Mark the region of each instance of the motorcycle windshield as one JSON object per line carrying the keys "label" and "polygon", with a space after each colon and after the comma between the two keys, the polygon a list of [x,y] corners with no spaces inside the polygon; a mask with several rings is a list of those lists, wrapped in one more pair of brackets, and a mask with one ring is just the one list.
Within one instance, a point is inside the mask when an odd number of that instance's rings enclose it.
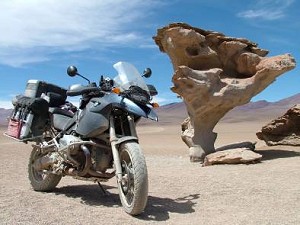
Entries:
{"label": "motorcycle windshield", "polygon": [[128,90],[130,86],[138,86],[143,89],[149,93],[149,90],[143,78],[138,71],[132,64],[125,62],[119,62],[113,65],[113,67],[117,70],[118,74],[114,79],[115,85],[116,86],[117,86],[122,90],[120,91]]}

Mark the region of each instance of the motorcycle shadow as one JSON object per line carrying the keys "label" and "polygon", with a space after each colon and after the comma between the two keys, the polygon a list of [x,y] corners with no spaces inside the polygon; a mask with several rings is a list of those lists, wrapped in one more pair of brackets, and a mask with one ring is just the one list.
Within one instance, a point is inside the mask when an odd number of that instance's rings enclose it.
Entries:
{"label": "motorcycle shadow", "polygon": [[[195,212],[194,206],[198,203],[196,200],[200,198],[200,194],[191,194],[186,196],[174,199],[168,198],[163,198],[155,196],[148,196],[148,200],[147,205],[143,213],[135,217],[138,219],[149,221],[165,221],[170,218],[169,214],[172,213],[184,214],[191,213]],[[105,190],[105,193],[100,189],[98,185],[78,185],[66,186],[57,188],[52,192],[58,195],[64,195],[68,197],[75,198],[80,198],[82,204],[93,206],[100,206],[98,205],[109,207],[122,207],[118,194],[109,192],[108,190],[113,189],[118,189],[115,187],[106,185],[102,185]]]}
{"label": "motorcycle shadow", "polygon": [[136,217],[139,219],[149,221],[165,221],[169,219],[170,217],[169,213],[188,214],[195,212],[194,206],[197,204],[197,199],[199,199],[200,195],[201,194],[191,194],[186,196],[174,199],[168,198],[164,198],[153,196],[148,196],[148,202],[145,211],[141,214]]}
{"label": "motorcycle shadow", "polygon": [[111,193],[107,190],[112,189],[118,189],[115,187],[106,185],[102,185],[103,189],[104,187],[104,193],[103,190],[96,184],[91,184],[87,185],[75,185],[65,186],[58,188],[57,188],[52,192],[58,195],[64,195],[68,197],[75,198],[80,198],[82,204],[93,206],[97,206],[101,205],[110,207],[117,206],[121,206],[121,205],[118,194]]}

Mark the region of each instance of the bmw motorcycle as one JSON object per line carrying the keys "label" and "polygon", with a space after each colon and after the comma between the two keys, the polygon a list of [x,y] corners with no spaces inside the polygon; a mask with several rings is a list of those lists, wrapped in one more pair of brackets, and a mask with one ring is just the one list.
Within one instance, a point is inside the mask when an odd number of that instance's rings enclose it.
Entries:
{"label": "bmw motorcycle", "polygon": [[[157,121],[158,117],[153,110],[155,103],[151,103],[152,97],[157,94],[155,87],[145,83],[143,77],[150,77],[151,71],[148,67],[142,76],[134,66],[125,62],[118,62],[113,66],[119,74],[113,79],[101,77],[99,84],[92,83],[85,77],[79,74],[75,66],[68,67],[67,72],[70,77],[79,76],[88,81],[89,85],[73,85],[67,90],[38,81],[29,81],[24,96],[19,97],[14,101],[15,108],[13,118],[21,120],[23,125],[19,129],[17,139],[24,141],[35,141],[30,157],[28,168],[29,178],[34,191],[50,191],[55,188],[63,176],[71,176],[78,179],[96,182],[102,187],[100,183],[116,177],[120,200],[124,209],[128,214],[135,215],[140,214],[146,206],[148,195],[148,179],[146,162],[138,141],[136,126],[141,117],[148,118]],[[82,95],[79,108],[66,101],[66,96],[78,96]],[[8,136],[14,136],[8,130]]]}

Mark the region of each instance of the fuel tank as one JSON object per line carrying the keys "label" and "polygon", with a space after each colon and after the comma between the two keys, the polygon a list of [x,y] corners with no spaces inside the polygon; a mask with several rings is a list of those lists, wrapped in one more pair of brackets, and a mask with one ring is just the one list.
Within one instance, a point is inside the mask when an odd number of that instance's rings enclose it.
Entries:
{"label": "fuel tank", "polygon": [[109,118],[111,114],[113,107],[118,106],[122,98],[115,94],[111,93],[102,97],[96,97],[89,100],[89,102],[80,114],[77,129],[76,127],[76,132],[84,137],[89,138],[96,137],[101,134],[109,128]]}
{"label": "fuel tank", "polygon": [[92,102],[91,100],[87,105],[86,107],[80,114],[77,128],[76,129],[76,133],[88,138],[95,137],[101,134],[106,130],[108,129],[109,125],[109,116],[107,113],[106,115],[101,113],[101,110],[93,111],[92,110],[97,104],[101,104],[102,103],[97,103],[97,101]]}

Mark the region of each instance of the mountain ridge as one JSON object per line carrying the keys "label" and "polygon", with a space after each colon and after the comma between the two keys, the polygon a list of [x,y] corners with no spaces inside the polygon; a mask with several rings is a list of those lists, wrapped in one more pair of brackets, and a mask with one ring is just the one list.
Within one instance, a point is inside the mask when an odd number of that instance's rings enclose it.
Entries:
{"label": "mountain ridge", "polygon": [[[233,122],[254,121],[261,120],[270,121],[282,115],[290,108],[296,104],[300,103],[300,93],[294,95],[274,102],[270,102],[265,100],[261,100],[253,102],[250,102],[244,105],[238,106],[230,111],[222,118],[221,122]],[[156,110],[161,122],[170,124],[173,123],[180,123],[188,116],[185,105],[182,101],[178,103],[172,103],[162,106]]]}
{"label": "mountain ridge", "polygon": [[[300,103],[300,93],[294,95],[280,100],[275,102],[269,102],[265,100],[261,100],[254,102],[250,102],[244,105],[238,106],[233,109],[227,113],[221,121],[224,122],[240,122],[245,121],[268,120],[272,120],[282,115],[290,108],[294,105]],[[181,124],[184,119],[188,116],[184,102],[177,102],[164,105],[156,109],[155,110],[159,117],[160,123],[165,124]],[[0,108],[0,125],[7,125],[8,121],[7,119],[10,115],[13,109],[8,109]],[[141,123],[147,123],[145,119]]]}

